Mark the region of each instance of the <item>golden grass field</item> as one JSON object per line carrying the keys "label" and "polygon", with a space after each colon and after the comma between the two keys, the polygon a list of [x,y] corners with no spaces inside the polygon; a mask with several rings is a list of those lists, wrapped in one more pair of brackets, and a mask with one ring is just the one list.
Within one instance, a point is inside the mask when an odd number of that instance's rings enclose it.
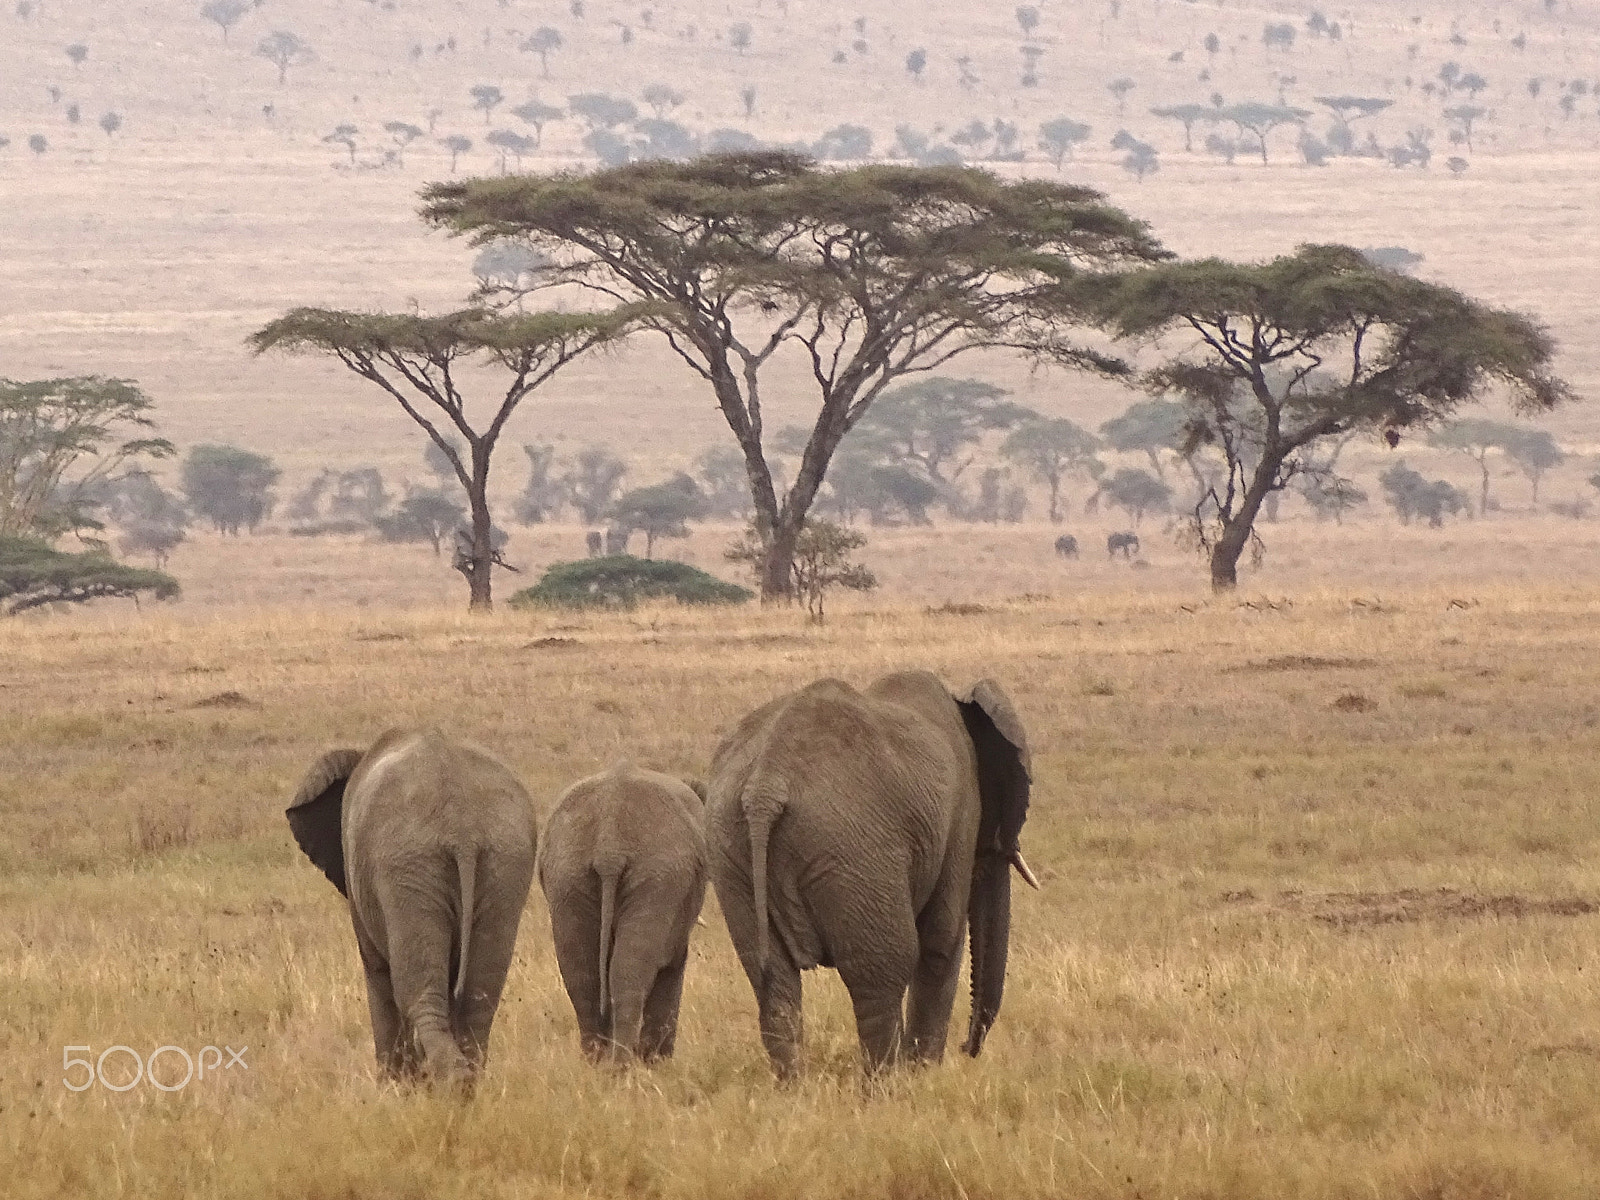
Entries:
{"label": "golden grass field", "polygon": [[[1407,439],[1396,452],[1358,442],[1342,461],[1374,501],[1345,525],[1315,524],[1291,501],[1234,598],[1211,598],[1200,559],[1147,519],[1142,569],[1104,556],[1122,513],[1084,516],[1077,482],[1065,525],[1026,524],[866,530],[880,592],[831,600],[823,628],[788,610],[465,616],[465,583],[426,548],[265,531],[234,540],[195,528],[170,560],[184,600],[0,618],[0,1196],[348,1200],[583,1197],[1025,1200],[1581,1200],[1600,1192],[1600,522],[1532,513],[1527,482],[1495,466],[1501,512],[1434,530],[1396,525],[1373,479],[1396,456],[1474,491],[1476,468]],[[324,467],[382,466],[391,491],[426,480],[415,426],[341,367],[246,353],[244,337],[294,304],[440,311],[466,298],[472,249],[416,222],[416,191],[450,166],[430,137],[393,169],[351,170],[323,135],[352,121],[370,163],[395,118],[473,137],[461,174],[496,170],[482,139],[520,101],[673,82],[688,94],[678,120],[786,142],[858,120],[886,150],[900,121],[948,134],[975,117],[1035,127],[1062,114],[1093,124],[1094,136],[1060,177],[1100,188],[1182,254],[1266,258],[1307,240],[1406,246],[1427,256],[1417,274],[1545,321],[1562,345],[1556,366],[1583,397],[1600,393],[1598,13],[1582,0],[1330,4],[1347,36],[1267,51],[1262,23],[1307,17],[1257,0],[1040,1],[1041,86],[1020,90],[1016,5],[813,0],[588,0],[579,22],[565,0],[271,0],[222,37],[191,0],[115,5],[38,0],[0,17],[0,378],[103,374],[137,379],[177,447],[231,441],[277,459],[284,501]],[[501,753],[542,801],[617,758],[700,776],[723,729],[773,694],[829,673],[860,683],[900,666],[931,666],[957,687],[992,673],[1015,698],[1034,744],[1037,783],[1024,844],[1045,890],[1018,890],[1007,1002],[983,1056],[863,1084],[844,990],[827,971],[808,981],[808,1065],[797,1087],[775,1085],[714,898],[694,944],[677,1059],[655,1070],[597,1071],[583,1063],[535,889],[479,1094],[465,1105],[377,1082],[355,942],[339,897],[294,847],[281,811],[313,757],[404,722],[434,722]],[[629,486],[653,482],[728,435],[708,394],[645,339],[579,363],[525,403],[502,440],[492,495],[502,510],[526,477],[518,443],[608,444],[630,460]],[[1387,144],[1432,127],[1436,161],[1427,172],[1347,158],[1313,170],[1276,134],[1271,165],[1188,153],[1151,105],[1276,97],[1297,105],[1336,91],[1397,98],[1375,125]],[[248,1046],[247,1064],[172,1092],[66,1089],[63,1047]],[[1115,385],[978,355],[951,367],[1010,387],[1023,404],[1094,427],[1138,397]],[[1470,168],[1448,175],[1443,100],[1421,92],[1446,60],[1489,77]],[[1600,436],[1591,404],[1547,419],[1569,457],[1543,484],[1542,503],[1592,495]],[[581,551],[583,528],[513,526],[497,599]],[[657,550],[723,575],[732,526],[708,524]],[[253,46],[272,29],[296,31],[318,52],[280,85]],[[1161,171],[1137,184],[1106,145],[1121,126],[1159,146]],[[767,386],[770,428],[807,416],[810,396],[798,371]],[[547,80],[515,43],[545,22],[564,31]],[[578,125],[563,123],[528,169],[579,166]],[[505,107],[486,123],[467,95],[480,82],[504,88]],[[1595,83],[1568,118],[1554,98],[1579,77]],[[1138,83],[1121,115],[1104,85],[1126,73]],[[1075,564],[1050,552],[1062,529],[1084,546]],[[920,84],[900,64],[921,45],[930,65]],[[737,21],[754,27],[746,55],[725,40]],[[956,83],[956,56],[972,55],[978,85]],[[1038,152],[1015,171],[1055,177]]]}
{"label": "golden grass field", "polygon": [[[464,614],[436,609],[110,609],[0,623],[0,911],[0,1166],[7,1196],[558,1197],[1583,1197],[1600,1190],[1600,871],[1594,819],[1600,596],[1593,585],[1484,583],[1464,599],[1450,586],[1298,587],[1277,610],[1197,600],[1195,588],[1131,591],[1123,587],[950,610],[866,596],[815,628],[790,611],[699,613],[668,607],[612,616]],[[771,694],[828,673],[859,682],[908,663],[931,666],[956,685],[988,672],[1010,688],[1035,743],[1036,802],[1023,840],[1045,890],[1019,894],[1007,1003],[984,1056],[862,1085],[844,991],[826,971],[810,977],[805,1080],[787,1091],[772,1082],[755,1033],[754,1005],[712,901],[694,943],[677,1059],[655,1070],[611,1072],[585,1066],[553,961],[543,900],[530,900],[483,1087],[466,1106],[378,1085],[353,937],[339,897],[293,847],[281,810],[307,763],[327,745],[364,743],[393,722],[436,722],[499,751],[546,804],[564,784],[621,756],[687,775],[702,773],[720,731]],[[62,1047],[249,1045],[248,1064],[173,1093],[65,1089]]]}

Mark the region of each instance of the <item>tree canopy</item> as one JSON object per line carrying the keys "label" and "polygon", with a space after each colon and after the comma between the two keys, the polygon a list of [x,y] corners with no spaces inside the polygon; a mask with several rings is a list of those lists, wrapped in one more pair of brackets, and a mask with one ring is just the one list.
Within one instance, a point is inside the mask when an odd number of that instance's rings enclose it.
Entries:
{"label": "tree canopy", "polygon": [[[332,355],[354,373],[381,388],[423,429],[467,493],[472,523],[469,545],[457,556],[456,566],[468,578],[471,608],[485,610],[492,606],[490,571],[499,561],[486,497],[492,451],[521,400],[582,353],[626,335],[645,310],[635,305],[600,313],[528,312],[495,313],[479,307],[439,315],[366,313],[299,308],[268,324],[248,339],[257,353],[274,350]],[[508,378],[484,421],[475,422],[457,375],[467,365],[496,368]],[[465,457],[450,432],[460,435],[466,446]]]}
{"label": "tree canopy", "polygon": [[161,601],[178,596],[180,589],[176,579],[159,571],[140,569],[117,563],[101,550],[72,553],[57,550],[41,539],[0,534],[0,604],[11,614],[53,603],[80,603],[99,598],[136,598],[143,593]]}
{"label": "tree canopy", "polygon": [[64,532],[100,527],[91,511],[95,490],[132,459],[169,457],[174,447],[165,439],[150,437],[152,401],[130,380],[90,376],[17,382],[0,378],[0,536],[38,535],[52,537]]}
{"label": "tree canopy", "polygon": [[[835,449],[885,388],[908,374],[932,371],[972,348],[1009,347],[1065,364],[1114,372],[1120,364],[1068,337],[1078,315],[1069,281],[1082,271],[1156,259],[1163,254],[1145,228],[1086,187],[1032,180],[1008,182],[976,168],[872,164],[832,172],[795,153],[773,151],[706,156],[686,162],[649,161],[591,173],[439,182],[424,189],[424,219],[476,241],[522,237],[556,263],[537,286],[578,284],[619,300],[655,303],[644,321],[710,386],[745,458],[759,533],[769,558],[762,579],[764,598],[793,595],[790,565],[797,538]],[[763,440],[762,370],[785,346],[798,350],[816,389],[817,415],[792,483],[780,500]]]}
{"label": "tree canopy", "polygon": [[1358,250],[1338,245],[1305,245],[1293,253],[1262,264],[1235,264],[1213,259],[1155,266],[1095,281],[1101,318],[1119,337],[1149,340],[1178,330],[1194,339],[1192,346],[1146,374],[1144,384],[1155,395],[1176,395],[1187,408],[1187,448],[1209,445],[1221,453],[1227,466],[1223,481],[1203,494],[1193,514],[1194,532],[1210,557],[1213,587],[1234,587],[1237,563],[1265,497],[1317,466],[1307,451],[1321,441],[1359,431],[1384,432],[1395,442],[1405,428],[1432,425],[1494,390],[1503,391],[1520,412],[1542,412],[1570,397],[1569,386],[1550,372],[1555,346],[1547,333],[1527,316],[1482,305],[1453,290],[1373,266]]}

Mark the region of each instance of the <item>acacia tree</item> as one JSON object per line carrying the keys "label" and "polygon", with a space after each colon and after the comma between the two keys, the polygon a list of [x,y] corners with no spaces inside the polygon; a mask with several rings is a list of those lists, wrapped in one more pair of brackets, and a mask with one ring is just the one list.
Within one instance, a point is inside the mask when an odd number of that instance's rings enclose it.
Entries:
{"label": "acacia tree", "polygon": [[[708,384],[743,453],[765,565],[760,573],[763,600],[792,597],[794,549],[834,451],[885,388],[908,375],[936,370],[958,355],[982,347],[1016,347],[1060,363],[1106,371],[1127,370],[1120,362],[1077,345],[1064,332],[1078,317],[1069,282],[1085,267],[1107,268],[1163,255],[1144,227],[1088,188],[1038,181],[1007,182],[977,168],[870,165],[832,172],[793,152],[769,151],[643,162],[592,173],[445,182],[424,189],[424,219],[480,242],[502,237],[523,238],[554,263],[532,286],[582,285],[622,301],[650,301],[655,307],[641,320]],[[780,498],[764,438],[762,372],[785,346],[797,348],[815,386],[816,416],[788,490]]]}
{"label": "acacia tree", "polygon": [[[503,563],[495,547],[487,494],[492,453],[505,425],[523,398],[584,352],[626,335],[637,310],[626,308],[595,314],[547,312],[497,314],[475,307],[435,317],[410,314],[373,314],[298,308],[260,329],[248,339],[258,354],[272,349],[332,355],[353,372],[384,390],[426,433],[467,493],[471,522],[470,539],[458,553],[456,566],[468,579],[471,610],[487,611],[492,607],[491,570]],[[486,424],[475,426],[460,388],[459,372],[469,366],[500,369],[510,376]],[[440,427],[444,424],[465,442],[465,455],[456,439]]]}
{"label": "acacia tree", "polygon": [[1049,519],[1053,524],[1060,520],[1060,487],[1065,478],[1073,472],[1093,473],[1100,466],[1094,452],[1099,448],[1099,440],[1069,419],[1034,416],[1015,429],[1000,446],[1000,454],[1028,471],[1049,489]]}
{"label": "acacia tree", "polygon": [[149,413],[154,404],[132,381],[92,376],[16,382],[0,378],[0,536],[35,535],[53,537],[70,530],[98,528],[88,504],[95,490],[132,459],[168,457],[174,450],[170,442],[146,435],[155,424]]}
{"label": "acacia tree", "polygon": [[1508,423],[1482,418],[1462,418],[1441,427],[1429,435],[1428,444],[1434,447],[1464,454],[1476,463],[1480,472],[1479,516],[1486,516],[1490,495],[1489,455],[1496,450],[1506,452],[1523,432],[1519,427]]}
{"label": "acacia tree", "polygon": [[1187,449],[1214,446],[1226,462],[1218,484],[1208,487],[1194,508],[1191,526],[1210,563],[1213,589],[1236,587],[1238,559],[1254,537],[1254,522],[1268,496],[1316,468],[1311,454],[1319,444],[1358,431],[1382,432],[1395,445],[1402,429],[1436,423],[1498,385],[1522,411],[1543,411],[1570,397],[1568,385],[1549,372],[1555,346],[1546,332],[1526,315],[1482,306],[1456,291],[1375,267],[1355,249],[1334,245],[1310,245],[1261,265],[1242,265],[1213,260],[1160,265],[1095,282],[1102,318],[1120,337],[1150,339],[1171,331],[1194,337],[1193,345],[1144,376],[1148,391],[1181,396],[1188,409]]}

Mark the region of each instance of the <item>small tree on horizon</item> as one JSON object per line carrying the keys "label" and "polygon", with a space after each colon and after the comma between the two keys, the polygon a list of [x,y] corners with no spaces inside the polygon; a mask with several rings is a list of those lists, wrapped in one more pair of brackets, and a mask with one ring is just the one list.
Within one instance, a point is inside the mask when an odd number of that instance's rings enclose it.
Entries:
{"label": "small tree on horizon", "polygon": [[224,535],[238,536],[242,527],[253,533],[271,513],[275,504],[273,486],[281,476],[281,471],[270,458],[232,445],[202,444],[191,448],[181,466],[181,485],[192,511],[210,522],[215,530]]}
{"label": "small tree on horizon", "polygon": [[221,29],[226,44],[231,26],[250,10],[249,0],[207,0],[200,9],[200,16],[211,21]]}
{"label": "small tree on horizon", "polygon": [[536,53],[540,57],[542,76],[549,79],[549,55],[563,46],[564,40],[560,32],[552,26],[540,26],[519,46],[522,51]]}
{"label": "small tree on horizon", "polygon": [[678,472],[670,480],[625,492],[611,505],[608,514],[614,526],[625,530],[642,532],[646,539],[646,559],[652,558],[654,544],[657,539],[681,539],[689,536],[688,522],[705,517],[707,509],[705,498],[692,478],[684,472]]}
{"label": "small tree on horizon", "polygon": [[258,44],[254,52],[255,56],[265,58],[278,68],[278,85],[285,84],[288,67],[308,61],[315,56],[310,45],[293,33],[279,30],[267,35]]}
{"label": "small tree on horizon", "polygon": [[489,124],[493,109],[503,102],[504,95],[501,89],[497,86],[489,84],[478,84],[468,89],[473,101],[473,108],[483,111],[485,125]]}
{"label": "small tree on horizon", "polygon": [[1092,131],[1089,125],[1063,117],[1043,122],[1039,129],[1039,148],[1046,151],[1057,171],[1060,171],[1064,159],[1070,157],[1075,147],[1086,140]]}
{"label": "small tree on horizon", "polygon": [[1100,444],[1098,439],[1069,419],[1034,416],[1015,428],[1000,446],[1000,454],[1030,473],[1049,489],[1048,520],[1058,524],[1062,516],[1060,493],[1062,482],[1073,473],[1093,474],[1099,464],[1095,454]]}
{"label": "small tree on horizon", "polygon": [[[806,607],[810,621],[819,625],[825,623],[825,596],[836,587],[859,591],[873,590],[878,586],[877,577],[864,565],[850,561],[851,554],[867,544],[864,534],[823,519],[808,518],[798,538],[791,567],[794,594]],[[752,527],[724,553],[725,559],[750,566],[760,581],[763,577],[765,555],[759,531]]]}
{"label": "small tree on horizon", "polygon": [[1268,165],[1267,137],[1276,128],[1285,124],[1297,124],[1311,115],[1309,111],[1290,106],[1255,102],[1249,102],[1224,107],[1218,111],[1217,118],[1234,122],[1242,137],[1246,132],[1256,139],[1263,165]]}
{"label": "small tree on horizon", "polygon": [[[626,335],[639,310],[625,306],[603,314],[550,312],[496,314],[475,307],[432,318],[418,314],[374,314],[298,308],[260,329],[248,340],[257,354],[272,350],[329,355],[388,394],[421,428],[449,464],[467,496],[472,524],[457,565],[468,581],[471,611],[488,611],[492,606],[491,571],[504,563],[496,549],[487,493],[492,455],[504,427],[523,399],[581,354]],[[499,370],[508,377],[487,421],[475,424],[457,381],[456,372],[467,364]],[[465,454],[458,449],[454,434],[465,443]]]}

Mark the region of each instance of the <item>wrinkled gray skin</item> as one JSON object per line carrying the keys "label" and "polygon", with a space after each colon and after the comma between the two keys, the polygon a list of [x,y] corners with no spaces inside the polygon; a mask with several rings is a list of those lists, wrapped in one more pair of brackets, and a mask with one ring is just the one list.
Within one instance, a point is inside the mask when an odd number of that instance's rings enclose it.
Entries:
{"label": "wrinkled gray skin", "polygon": [[391,1078],[419,1074],[432,1081],[470,1085],[481,1068],[532,878],[537,845],[532,801],[516,777],[492,755],[431,730],[389,730],[368,750],[331,750],[310,769],[286,815],[298,844],[348,900],[366,979],[376,1054],[381,1069]]}
{"label": "wrinkled gray skin", "polygon": [[942,1059],[960,971],[964,933],[971,928],[973,1006],[965,1052],[976,1056],[999,1009],[1005,974],[1010,918],[1010,862],[1032,883],[1017,842],[1028,804],[1030,766],[1024,731],[1005,693],[987,679],[958,699],[931,673],[916,671],[888,675],[862,691],[828,678],[770,703],[747,716],[716,750],[708,784],[707,835],[712,879],[740,960],[757,996],[763,1042],[780,1078],[796,1074],[801,1044],[801,970],[821,965],[837,969],[850,995],[866,1066],[872,1072],[902,1057],[926,1062]]}
{"label": "wrinkled gray skin", "polygon": [[706,877],[702,797],[679,779],[619,763],[607,772],[578,781],[565,791],[547,820],[537,859],[537,876],[548,902],[558,963],[578,1021],[582,1047],[591,1058],[655,1060],[673,1053],[689,939],[704,900]]}

